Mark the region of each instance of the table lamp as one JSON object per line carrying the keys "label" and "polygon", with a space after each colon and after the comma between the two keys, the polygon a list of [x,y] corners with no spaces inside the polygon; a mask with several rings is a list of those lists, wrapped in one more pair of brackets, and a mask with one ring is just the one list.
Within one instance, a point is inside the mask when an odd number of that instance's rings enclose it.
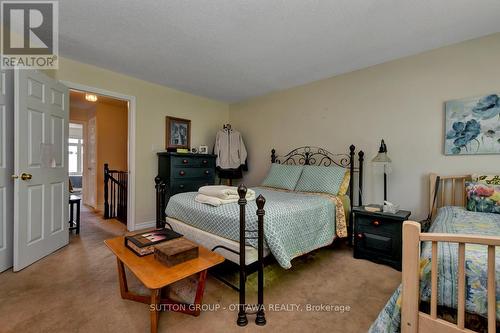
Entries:
{"label": "table lamp", "polygon": [[383,165],[384,171],[384,201],[388,200],[387,199],[387,174],[390,170],[389,171],[388,167],[391,163],[391,159],[388,157],[387,152],[387,147],[383,139],[382,138],[380,147],[378,153],[372,160],[373,163],[379,164]]}

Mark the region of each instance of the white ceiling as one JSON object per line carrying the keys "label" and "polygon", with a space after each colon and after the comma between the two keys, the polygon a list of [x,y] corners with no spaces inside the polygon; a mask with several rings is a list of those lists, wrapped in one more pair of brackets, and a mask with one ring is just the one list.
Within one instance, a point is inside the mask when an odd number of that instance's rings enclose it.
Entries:
{"label": "white ceiling", "polygon": [[199,95],[230,102],[238,101],[295,86],[450,44],[500,31],[500,1],[496,0],[165,0],[161,1],[131,0],[61,0],[60,5],[60,51],[63,56]]}

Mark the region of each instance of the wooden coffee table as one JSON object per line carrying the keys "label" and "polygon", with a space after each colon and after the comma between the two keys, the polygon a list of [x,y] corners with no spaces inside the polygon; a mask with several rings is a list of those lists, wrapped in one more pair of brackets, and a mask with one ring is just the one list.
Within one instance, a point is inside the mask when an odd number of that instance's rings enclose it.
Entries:
{"label": "wooden coffee table", "polygon": [[[151,305],[150,309],[151,323],[151,332],[157,332],[158,323],[158,319],[160,304],[170,305],[171,311],[180,312],[196,316],[200,315],[200,309],[206,281],[207,269],[216,265],[224,261],[224,257],[203,247],[199,246],[199,257],[174,266],[169,267],[155,260],[153,255],[149,255],[142,257],[136,255],[124,245],[124,237],[116,237],[116,238],[105,240],[105,243],[117,258],[118,273],[121,297],[126,299]],[[161,293],[164,287],[190,276],[199,273],[198,284],[195,299],[193,304],[180,303],[170,299]],[[129,291],[125,274],[124,267],[126,267],[136,276],[143,285],[151,291],[150,295],[140,295]]]}

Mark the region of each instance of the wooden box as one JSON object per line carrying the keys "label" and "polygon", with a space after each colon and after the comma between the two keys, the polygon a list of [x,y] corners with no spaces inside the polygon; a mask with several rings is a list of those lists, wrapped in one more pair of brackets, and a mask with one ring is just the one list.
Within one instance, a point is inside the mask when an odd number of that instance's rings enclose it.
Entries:
{"label": "wooden box", "polygon": [[175,239],[156,245],[155,246],[154,255],[155,259],[163,263],[169,267],[176,265],[189,260],[197,258],[199,252],[198,245],[194,243],[183,237]]}

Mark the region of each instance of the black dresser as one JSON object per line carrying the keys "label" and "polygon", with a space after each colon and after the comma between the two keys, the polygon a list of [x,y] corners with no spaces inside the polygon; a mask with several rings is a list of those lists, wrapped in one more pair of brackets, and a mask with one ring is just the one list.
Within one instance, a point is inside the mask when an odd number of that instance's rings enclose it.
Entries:
{"label": "black dresser", "polygon": [[202,186],[209,185],[213,185],[215,181],[215,163],[216,155],[206,154],[178,153],[172,152],[160,152],[158,155],[158,175],[166,185],[166,196],[165,204],[168,203],[169,197],[178,193],[196,191]]}
{"label": "black dresser", "polygon": [[398,270],[401,270],[402,251],[402,223],[409,218],[412,212],[401,210],[395,214],[379,212],[371,212],[367,211],[362,207],[353,207],[354,219],[354,258],[367,259],[376,262],[388,265]]}

